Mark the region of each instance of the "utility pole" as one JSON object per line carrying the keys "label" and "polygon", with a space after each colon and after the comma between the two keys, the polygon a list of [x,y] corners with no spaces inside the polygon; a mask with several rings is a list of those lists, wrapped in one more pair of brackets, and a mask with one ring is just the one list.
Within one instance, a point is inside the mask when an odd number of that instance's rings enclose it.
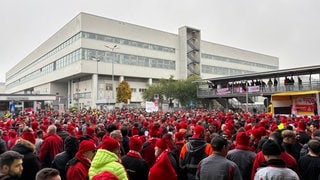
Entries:
{"label": "utility pole", "polygon": [[114,61],[116,57],[114,51],[114,50],[119,46],[115,45],[111,47],[106,45],[104,46],[111,50],[113,54],[112,63],[112,98],[114,102],[116,102],[115,99],[115,92],[114,77]]}

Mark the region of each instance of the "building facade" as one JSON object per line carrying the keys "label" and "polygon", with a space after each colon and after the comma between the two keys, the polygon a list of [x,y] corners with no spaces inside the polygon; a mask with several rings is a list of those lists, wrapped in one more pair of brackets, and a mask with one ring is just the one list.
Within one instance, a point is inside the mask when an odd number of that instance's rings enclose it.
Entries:
{"label": "building facade", "polygon": [[260,72],[279,69],[279,61],[277,57],[262,54],[208,42],[201,39],[201,30],[185,26],[178,29],[178,34],[174,34],[141,26],[106,18],[84,13],[80,13],[51,37],[32,52],[6,73],[6,93],[23,94],[56,94],[66,107],[76,106],[81,108],[86,107],[96,107],[101,104],[114,104],[116,95],[116,88],[123,79],[128,82],[132,91],[131,103],[143,103],[142,92],[146,90],[148,84],[156,83],[162,78],[166,79],[172,75],[175,79],[184,79],[193,74],[197,74],[204,78],[208,78],[231,75],[239,75],[254,72]]}

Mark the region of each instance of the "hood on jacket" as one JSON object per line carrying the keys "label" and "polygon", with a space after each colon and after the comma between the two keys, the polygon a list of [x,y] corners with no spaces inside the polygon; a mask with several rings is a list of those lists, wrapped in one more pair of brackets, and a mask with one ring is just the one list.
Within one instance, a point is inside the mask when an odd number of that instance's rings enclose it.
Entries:
{"label": "hood on jacket", "polygon": [[91,165],[89,169],[89,179],[91,179],[96,175],[104,171],[106,171],[110,172],[122,180],[126,180],[128,179],[127,176],[126,171],[122,164],[118,161],[120,160],[118,156],[114,153],[104,149],[98,149],[98,150],[94,158],[91,163]]}
{"label": "hood on jacket", "polygon": [[104,149],[98,149],[98,150],[94,158],[91,163],[91,167],[95,168],[99,168],[102,167],[111,162],[119,161],[119,160],[118,156],[114,153]]}
{"label": "hood on jacket", "polygon": [[189,141],[189,143],[187,143],[187,148],[190,153],[195,153],[201,150],[206,147],[207,143],[204,139],[200,138],[190,138]]}
{"label": "hood on jacket", "polygon": [[32,152],[32,154],[35,150],[35,145],[30,142],[30,141],[22,139],[18,139],[16,143],[12,148],[12,150],[16,151],[22,154],[27,154],[25,153]]}

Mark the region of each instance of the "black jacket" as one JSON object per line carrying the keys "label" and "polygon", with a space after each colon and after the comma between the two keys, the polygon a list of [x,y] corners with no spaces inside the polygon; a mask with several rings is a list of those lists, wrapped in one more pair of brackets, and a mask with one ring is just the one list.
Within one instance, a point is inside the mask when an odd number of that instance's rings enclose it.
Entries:
{"label": "black jacket", "polygon": [[136,157],[126,155],[122,157],[121,161],[127,172],[128,176],[130,180],[146,180],[148,179],[149,167],[147,163],[144,159]]}
{"label": "black jacket", "polygon": [[0,180],[15,180],[15,179],[10,177],[9,175],[5,174],[4,174],[0,172]]}
{"label": "black jacket", "polygon": [[54,168],[58,170],[59,170],[60,174],[62,180],[65,180],[66,178],[66,166],[67,162],[73,158],[74,157],[70,155],[65,151],[62,152],[56,155],[52,163],[52,168]]}
{"label": "black jacket", "polygon": [[23,180],[28,180],[35,179],[36,175],[36,174],[40,169],[40,162],[37,156],[34,154],[35,150],[35,146],[30,142],[26,140],[20,139],[19,139],[16,144],[12,148],[12,150],[18,152],[23,155],[24,155],[23,160],[23,165],[22,163],[23,169],[23,171],[20,179]]}

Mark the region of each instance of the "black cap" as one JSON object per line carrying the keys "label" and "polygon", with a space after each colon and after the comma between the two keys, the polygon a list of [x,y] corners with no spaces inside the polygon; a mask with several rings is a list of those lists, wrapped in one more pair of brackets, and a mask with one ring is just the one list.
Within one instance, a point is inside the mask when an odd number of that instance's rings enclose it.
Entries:
{"label": "black cap", "polygon": [[262,149],[262,151],[264,155],[279,155],[281,154],[281,150],[278,144],[274,141],[270,139],[269,139],[263,144]]}

